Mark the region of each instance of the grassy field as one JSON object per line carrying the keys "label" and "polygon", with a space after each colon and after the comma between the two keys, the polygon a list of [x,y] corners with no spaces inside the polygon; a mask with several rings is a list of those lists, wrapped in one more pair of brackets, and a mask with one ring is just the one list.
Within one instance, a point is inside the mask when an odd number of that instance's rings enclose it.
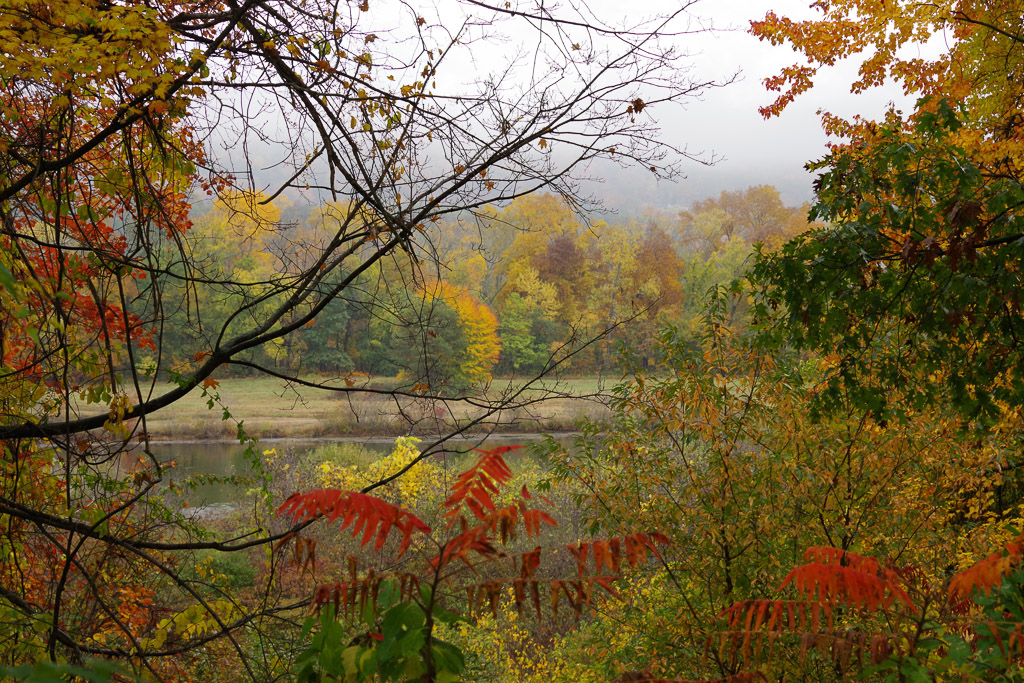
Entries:
{"label": "grassy field", "polygon": [[[382,394],[337,392],[286,384],[280,380],[265,377],[220,379],[217,391],[222,405],[229,410],[234,420],[243,420],[247,433],[263,438],[278,437],[336,437],[352,435],[376,435],[429,434],[471,421],[482,413],[482,409],[464,402],[391,397]],[[515,400],[535,402],[496,414],[477,430],[514,433],[575,430],[583,418],[599,420],[610,415],[604,400],[614,382],[590,377],[548,381],[518,394]],[[235,421],[222,419],[223,409],[219,404],[210,409],[198,388],[183,399],[149,417],[147,425],[151,435],[158,440],[210,438],[233,438],[236,432]],[[484,396],[490,401],[507,398],[523,385],[519,380],[495,379]],[[389,380],[366,380],[355,385],[377,390],[390,389]]]}

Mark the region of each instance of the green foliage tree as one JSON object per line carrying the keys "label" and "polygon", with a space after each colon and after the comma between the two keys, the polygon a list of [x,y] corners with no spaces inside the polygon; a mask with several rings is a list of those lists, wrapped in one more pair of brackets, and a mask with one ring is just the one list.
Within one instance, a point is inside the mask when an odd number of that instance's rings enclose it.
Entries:
{"label": "green foliage tree", "polygon": [[[907,115],[891,110],[881,122],[847,121],[825,114],[826,129],[847,139],[814,167],[820,171],[814,214],[828,226],[790,245],[775,258],[763,258],[756,276],[767,294],[765,304],[784,308],[791,340],[802,347],[835,348],[841,351],[822,401],[830,407],[848,397],[872,408],[881,419],[901,416],[907,408],[942,401],[982,427],[1000,420],[1002,410],[1021,405],[1020,349],[1021,319],[1017,296],[1020,256],[1020,81],[1018,77],[1021,37],[1005,2],[981,2],[969,6],[944,2],[921,6],[904,3],[869,7],[866,3],[846,2],[820,7],[817,19],[795,23],[771,14],[752,28],[763,39],[790,44],[809,58],[809,66],[787,69],[768,84],[785,92],[765,114],[778,114],[790,100],[809,88],[818,65],[876,50],[862,61],[854,91],[869,87],[892,75],[921,98]],[[945,30],[953,37],[933,60],[907,60],[897,49]],[[913,386],[908,405],[895,405],[885,397],[890,385]],[[846,20],[856,12],[857,28]]]}
{"label": "green foliage tree", "polygon": [[542,337],[538,338],[537,329],[543,322],[543,314],[536,302],[516,292],[512,292],[505,298],[499,331],[502,342],[501,359],[498,366],[499,370],[512,375],[536,372],[542,369],[551,355],[549,346]]}
{"label": "green foliage tree", "polygon": [[355,366],[346,348],[350,318],[350,303],[341,299],[334,299],[316,319],[311,327],[289,336],[296,338],[293,344],[302,344],[302,350],[297,353],[289,353],[289,366],[295,366],[324,373],[341,374],[354,370]]}
{"label": "green foliage tree", "polygon": [[[940,101],[934,114],[921,114],[912,130],[896,119],[879,126],[871,140],[859,144],[857,150],[831,158],[819,182],[819,202],[813,211],[830,225],[762,260],[755,273],[766,294],[766,306],[781,306],[788,318],[791,341],[802,348],[835,348],[840,355],[823,400],[829,407],[850,397],[871,407],[882,420],[903,414],[906,410],[941,401],[985,425],[999,419],[1003,405],[1021,405],[1024,384],[1018,374],[1019,339],[1024,327],[1016,307],[1018,222],[1015,209],[1023,198],[1019,179],[992,177],[958,141],[963,121],[949,104]],[[886,398],[889,385],[915,387],[905,404],[894,404]]]}

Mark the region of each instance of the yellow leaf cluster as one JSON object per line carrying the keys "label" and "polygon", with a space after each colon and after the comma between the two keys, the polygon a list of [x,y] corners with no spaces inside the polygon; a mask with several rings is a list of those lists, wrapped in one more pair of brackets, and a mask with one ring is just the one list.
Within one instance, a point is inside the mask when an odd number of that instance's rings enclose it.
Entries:
{"label": "yellow leaf cluster", "polygon": [[471,295],[466,288],[455,286],[444,279],[424,288],[423,295],[427,301],[438,300],[450,306],[458,316],[460,328],[466,342],[465,358],[461,362],[460,372],[467,383],[474,385],[484,384],[490,380],[492,367],[497,363],[501,349],[501,340],[497,334],[498,324],[497,318],[490,308]]}
{"label": "yellow leaf cluster", "polygon": [[[416,445],[421,441],[414,437],[398,437],[392,451],[385,457],[366,466],[352,465],[342,465],[328,460],[317,465],[315,473],[318,487],[357,490],[396,474],[419,457],[420,453]],[[382,490],[374,493],[404,507],[413,508],[433,500],[438,500],[445,489],[443,471],[436,465],[428,461],[420,461],[396,480],[387,484]]]}

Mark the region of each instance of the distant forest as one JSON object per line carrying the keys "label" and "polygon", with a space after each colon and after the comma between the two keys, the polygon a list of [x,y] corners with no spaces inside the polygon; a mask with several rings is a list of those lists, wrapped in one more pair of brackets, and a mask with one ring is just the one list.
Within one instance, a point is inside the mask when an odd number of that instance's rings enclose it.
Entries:
{"label": "distant forest", "polygon": [[[665,324],[696,332],[709,290],[737,279],[757,245],[770,251],[808,228],[808,206],[785,207],[776,187],[757,186],[697,202],[675,216],[658,215],[619,222],[584,222],[565,201],[549,193],[519,198],[503,208],[489,207],[462,220],[443,220],[432,226],[432,263],[413,263],[405,250],[361,273],[358,286],[333,300],[310,324],[252,352],[251,360],[259,365],[306,373],[346,373],[423,378],[433,386],[465,389],[484,384],[493,376],[523,376],[539,373],[570,340],[600,338],[562,366],[562,370],[581,375],[618,369],[616,348],[627,337],[635,352],[648,354]],[[184,236],[195,263],[201,264],[207,277],[186,287],[167,286],[164,305],[169,317],[167,345],[182,363],[211,342],[210,336],[220,334],[229,314],[243,307],[247,314],[233,323],[240,327],[261,317],[260,304],[244,307],[262,283],[280,274],[308,268],[297,254],[318,254],[349,215],[348,208],[329,203],[313,207],[292,204],[285,196],[267,203],[265,196],[238,194],[217,200],[209,210],[193,219],[193,228]],[[747,304],[743,295],[730,296],[729,319],[738,323]],[[615,326],[631,318],[627,333]],[[234,366],[230,372],[246,373],[244,366]]]}

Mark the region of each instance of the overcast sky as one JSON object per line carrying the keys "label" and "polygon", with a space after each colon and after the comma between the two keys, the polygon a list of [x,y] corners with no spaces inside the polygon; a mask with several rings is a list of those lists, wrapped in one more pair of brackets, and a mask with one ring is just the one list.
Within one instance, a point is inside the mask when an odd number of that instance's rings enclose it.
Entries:
{"label": "overcast sky", "polygon": [[[690,151],[712,151],[724,159],[710,169],[692,163],[686,167],[688,178],[677,183],[655,183],[650,174],[639,170],[611,177],[604,187],[594,188],[594,193],[605,197],[607,204],[630,214],[645,207],[688,206],[692,201],[753,185],[768,184],[778,186],[787,204],[799,204],[812,198],[811,183],[814,177],[803,168],[808,161],[824,156],[826,141],[816,111],[823,107],[837,114],[880,116],[891,100],[903,107],[907,101],[898,88],[889,87],[854,96],[849,93],[849,85],[855,78],[856,65],[841,65],[826,71],[816,80],[816,87],[788,107],[782,117],[765,121],[757,109],[775,98],[763,88],[763,78],[777,74],[782,67],[799,62],[798,55],[788,48],[762,43],[746,32],[751,19],[761,19],[770,8],[783,16],[813,18],[808,0],[704,0],[693,7],[695,12],[713,22],[716,32],[688,37],[685,45],[694,55],[695,74],[725,77],[739,68],[742,80],[724,88],[709,91],[701,102],[691,102],[680,114],[660,118],[667,140],[679,145],[686,144]],[[671,0],[634,0],[634,5],[652,11],[679,5]],[[609,7],[622,7],[622,2],[608,2]]]}
{"label": "overcast sky", "polygon": [[[904,108],[908,102],[897,87],[879,88],[857,96],[849,94],[849,85],[855,78],[856,64],[842,64],[819,73],[814,88],[791,104],[781,117],[765,120],[757,111],[774,100],[774,94],[765,91],[763,80],[800,59],[791,49],[760,42],[747,32],[751,19],[761,19],[770,10],[795,19],[816,17],[817,13],[809,8],[811,0],[702,0],[692,4],[691,12],[715,30],[694,33],[679,39],[680,46],[691,54],[692,76],[698,80],[722,80],[739,71],[738,81],[726,87],[708,90],[700,100],[689,100],[684,107],[652,107],[644,114],[656,117],[665,141],[693,153],[713,154],[721,160],[711,168],[694,163],[684,164],[687,177],[676,182],[658,182],[646,169],[623,170],[609,162],[589,168],[589,175],[605,179],[604,183],[584,186],[585,192],[602,200],[605,206],[625,216],[640,215],[649,210],[671,213],[725,190],[737,190],[762,183],[778,187],[786,204],[797,205],[812,199],[812,176],[803,168],[808,161],[823,157],[827,148],[817,111],[822,108],[847,117],[856,113],[872,118],[880,116],[891,101]],[[624,12],[633,25],[649,15],[672,12],[687,2],[683,0],[558,0],[564,3],[586,2],[596,16],[610,24],[620,24]],[[463,71],[474,79],[495,66],[486,44],[461,54]],[[264,161],[258,148],[245,151],[258,165]],[[517,49],[526,45],[506,34],[506,46]],[[439,12],[444,0],[431,0],[423,4]],[[225,154],[232,153],[233,141],[224,142]]]}

